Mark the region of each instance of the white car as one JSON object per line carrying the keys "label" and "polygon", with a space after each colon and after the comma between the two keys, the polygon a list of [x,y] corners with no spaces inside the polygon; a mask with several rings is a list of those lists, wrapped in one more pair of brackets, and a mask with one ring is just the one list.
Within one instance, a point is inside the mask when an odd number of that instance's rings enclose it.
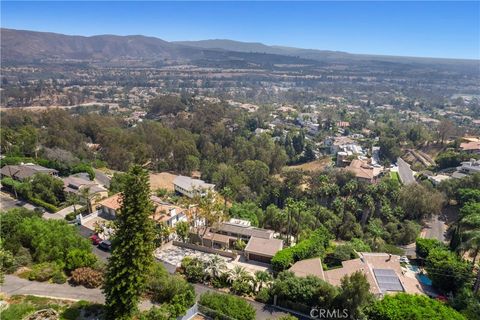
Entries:
{"label": "white car", "polygon": [[409,263],[409,259],[405,256],[401,256],[400,258],[400,262],[403,263]]}

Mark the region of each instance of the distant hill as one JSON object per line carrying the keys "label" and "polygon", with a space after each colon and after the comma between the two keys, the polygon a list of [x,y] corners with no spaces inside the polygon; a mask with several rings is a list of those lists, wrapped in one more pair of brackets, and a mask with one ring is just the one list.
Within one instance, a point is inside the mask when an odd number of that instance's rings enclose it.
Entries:
{"label": "distant hill", "polygon": [[82,60],[89,59],[96,59],[100,60],[109,59],[131,58],[140,59],[162,59],[182,56],[183,55],[175,50],[178,46],[157,38],[141,36],[126,36],[102,35],[89,37],[79,36],[72,36],[53,33],[39,32],[7,29],[1,28],[1,40],[2,60],[10,60],[17,61],[43,59],[41,58],[76,59]]}
{"label": "distant hill", "polygon": [[282,55],[294,56],[305,59],[309,59],[321,61],[337,61],[342,62],[349,61],[377,61],[392,62],[415,63],[437,63],[448,64],[452,63],[457,64],[472,64],[470,63],[479,64],[478,60],[450,59],[415,57],[393,56],[362,54],[352,54],[347,52],[326,50],[306,49],[282,46],[271,46],[255,42],[243,42],[224,39],[210,39],[212,40],[188,41],[178,41],[173,43],[194,47],[208,49],[219,49],[232,51],[264,53]]}
{"label": "distant hill", "polygon": [[227,40],[213,40],[169,42],[157,38],[138,35],[125,36],[107,35],[89,36],[75,36],[52,33],[9,29],[1,28],[1,61],[24,62],[70,60],[111,61],[134,60],[170,60],[190,62],[200,62],[206,66],[249,66],[249,64],[257,64],[263,66],[270,64],[307,64],[330,63],[357,64],[381,66],[386,63],[392,67],[398,68],[405,64],[428,64],[432,63],[445,66],[452,65],[458,67],[479,68],[479,60],[462,60],[364,55],[352,54],[338,51],[316,50],[276,46],[270,46],[260,43],[252,43]]}

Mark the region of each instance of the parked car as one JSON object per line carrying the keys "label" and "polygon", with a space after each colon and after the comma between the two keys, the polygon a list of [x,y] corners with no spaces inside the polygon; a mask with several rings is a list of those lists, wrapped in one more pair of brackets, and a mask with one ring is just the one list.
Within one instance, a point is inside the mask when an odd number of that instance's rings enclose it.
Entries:
{"label": "parked car", "polygon": [[90,236],[90,240],[91,240],[93,245],[99,245],[102,240],[97,234],[92,234],[94,235]]}
{"label": "parked car", "polygon": [[408,258],[405,256],[401,256],[400,258],[400,262],[403,263],[408,263],[410,262]]}
{"label": "parked car", "polygon": [[110,251],[111,249],[111,242],[108,240],[104,240],[100,242],[98,246],[99,248],[104,250],[106,251]]}

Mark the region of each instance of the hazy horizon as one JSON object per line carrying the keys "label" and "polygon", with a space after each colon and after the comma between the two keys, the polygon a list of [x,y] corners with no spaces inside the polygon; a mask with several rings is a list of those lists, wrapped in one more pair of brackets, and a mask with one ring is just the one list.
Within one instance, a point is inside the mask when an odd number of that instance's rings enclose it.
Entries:
{"label": "hazy horizon", "polygon": [[2,1],[1,27],[4,28],[85,36],[109,34],[114,35],[141,35],[154,37],[169,41],[226,40],[257,43],[268,45],[319,50],[339,51],[357,54],[456,59],[480,59],[480,11],[479,2],[409,2],[405,3],[391,2],[194,2],[50,2]]}

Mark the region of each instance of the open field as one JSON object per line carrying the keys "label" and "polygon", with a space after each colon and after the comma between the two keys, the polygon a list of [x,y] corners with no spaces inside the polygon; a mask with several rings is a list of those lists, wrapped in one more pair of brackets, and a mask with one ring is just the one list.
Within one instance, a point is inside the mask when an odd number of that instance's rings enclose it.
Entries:
{"label": "open field", "polygon": [[163,172],[159,173],[150,173],[150,186],[151,190],[163,189],[167,189],[169,191],[173,191],[174,189],[173,185],[173,181],[177,175],[170,173],[166,172]]}
{"label": "open field", "polygon": [[331,162],[331,158],[329,157],[326,157],[298,165],[287,166],[283,168],[285,169],[283,170],[294,170],[315,171],[320,171],[325,169]]}

